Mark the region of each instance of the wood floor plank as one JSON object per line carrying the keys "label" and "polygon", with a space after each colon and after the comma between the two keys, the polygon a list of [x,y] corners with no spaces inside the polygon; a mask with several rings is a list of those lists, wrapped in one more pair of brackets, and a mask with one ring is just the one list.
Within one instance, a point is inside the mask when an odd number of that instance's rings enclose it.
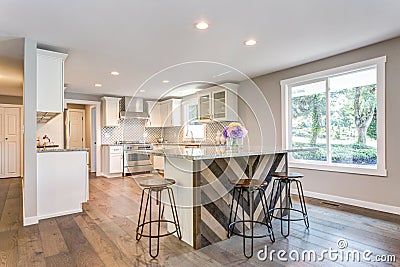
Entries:
{"label": "wood floor plank", "polygon": [[80,229],[73,219],[75,215],[73,216],[61,216],[56,219],[58,225],[72,257],[77,266],[105,266],[93,248],[85,237]]}
{"label": "wood floor plank", "polygon": [[17,248],[18,243],[17,238],[18,240],[18,230],[9,230],[11,231],[6,231],[0,232],[0,266],[17,266],[16,264],[18,260],[18,246]]}
{"label": "wood floor plank", "polygon": [[45,261],[43,253],[43,249],[40,236],[39,229],[38,225],[33,225],[25,227],[19,229],[18,234],[18,266],[34,266],[40,267],[45,266]]}
{"label": "wood floor plank", "polygon": [[300,262],[262,261],[257,258],[257,252],[267,245],[269,249],[290,251],[294,249],[300,251],[308,249],[318,251],[336,246],[337,239],[343,237],[349,242],[349,248],[358,250],[369,249],[377,253],[390,253],[400,256],[400,216],[363,209],[342,204],[338,207],[324,204],[321,200],[306,198],[310,219],[310,230],[306,231],[303,222],[291,223],[291,235],[284,239],[279,232],[280,224],[276,220],[273,224],[277,241],[272,244],[268,238],[254,239],[254,257],[247,260],[243,255],[241,237],[236,236],[201,249],[195,250],[174,236],[168,236],[161,239],[159,257],[154,261],[149,255],[148,239],[143,237],[138,243],[135,238],[141,193],[141,189],[131,177],[112,179],[90,176],[90,201],[84,204],[82,213],[40,221],[39,225],[22,227],[22,198],[21,179],[0,179],[0,266],[191,266],[277,266],[400,266],[400,263],[373,264],[369,263],[327,262]]}
{"label": "wood floor plank", "polygon": [[60,254],[53,255],[45,258],[46,266],[47,267],[72,267],[77,266],[73,259],[69,253],[58,253]]}
{"label": "wood floor plank", "polygon": [[20,201],[22,201],[18,198],[7,198],[1,215],[0,222],[0,232],[5,231],[17,230],[17,229],[22,226],[20,225],[21,221],[20,217],[21,213],[20,209],[21,209]]}
{"label": "wood floor plank", "polygon": [[47,257],[53,256],[62,253],[68,253],[69,251],[56,221],[53,217],[52,219],[41,220],[39,223],[39,229],[43,248],[44,252],[44,256]]}
{"label": "wood floor plank", "polygon": [[106,266],[129,266],[129,262],[125,256],[121,252],[117,247],[107,236],[102,229],[85,214],[73,218],[78,225],[87,239]]}

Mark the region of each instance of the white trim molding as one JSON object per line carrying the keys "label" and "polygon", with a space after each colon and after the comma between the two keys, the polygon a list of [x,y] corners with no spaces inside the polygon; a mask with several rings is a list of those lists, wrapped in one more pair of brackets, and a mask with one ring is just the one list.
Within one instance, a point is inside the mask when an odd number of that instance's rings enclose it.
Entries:
{"label": "white trim molding", "polygon": [[[322,162],[307,160],[294,160],[291,156],[289,159],[289,166],[297,168],[310,169],[326,171],[349,173],[370,175],[375,176],[387,176],[386,163],[386,153],[385,148],[386,144],[385,121],[385,70],[386,56],[380,57],[338,67],[283,80],[280,82],[281,86],[282,145],[283,148],[291,148],[291,141],[290,137],[291,127],[291,106],[290,87],[296,85],[325,79],[340,74],[350,73],[357,70],[365,69],[376,66],[377,74],[377,101],[376,105],[377,113],[377,162],[376,167],[357,165],[343,164],[333,163],[328,160],[328,162]],[[327,98],[329,101],[329,85],[326,85],[326,90]],[[326,149],[328,153],[327,158],[329,159],[330,150]],[[329,149],[329,138],[327,138],[327,146]],[[329,121],[329,112],[325,120]],[[327,127],[327,135],[329,135],[329,127]]]}
{"label": "white trim molding", "polygon": [[24,217],[23,222],[23,226],[27,226],[31,225],[38,224],[38,217],[36,216],[32,216],[34,217]]}
{"label": "white trim molding", "polygon": [[319,199],[331,201],[349,205],[365,208],[384,212],[400,215],[400,207],[395,206],[387,205],[371,202],[360,200],[343,197],[339,196],[331,195],[320,193],[308,191],[304,191],[305,196]]}
{"label": "white trim molding", "polygon": [[37,216],[37,220],[40,220],[50,218],[61,216],[73,214],[82,212],[83,211],[82,208],[78,208],[80,209],[76,209],[67,211],[60,212],[49,214],[41,215]]}

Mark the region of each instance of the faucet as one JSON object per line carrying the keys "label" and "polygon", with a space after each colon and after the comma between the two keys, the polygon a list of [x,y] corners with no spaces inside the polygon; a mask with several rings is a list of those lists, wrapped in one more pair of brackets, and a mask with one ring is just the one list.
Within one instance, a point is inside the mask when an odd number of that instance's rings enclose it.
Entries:
{"label": "faucet", "polygon": [[194,136],[192,129],[190,132],[191,138],[191,142],[194,143],[195,143],[195,139]]}
{"label": "faucet", "polygon": [[48,140],[49,141],[46,143],[45,141],[43,145],[45,146],[48,142],[49,143],[51,142],[50,138],[46,135],[44,135],[42,139],[44,140]]}

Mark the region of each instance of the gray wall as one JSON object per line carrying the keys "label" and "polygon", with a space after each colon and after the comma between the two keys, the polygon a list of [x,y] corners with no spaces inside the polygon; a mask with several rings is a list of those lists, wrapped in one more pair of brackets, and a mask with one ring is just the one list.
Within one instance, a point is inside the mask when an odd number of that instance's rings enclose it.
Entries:
{"label": "gray wall", "polygon": [[24,190],[23,198],[24,214],[24,225],[37,223],[37,166],[36,143],[36,131],[37,87],[37,43],[34,41],[29,39],[25,39],[24,80],[24,135],[23,139],[24,143]]}
{"label": "gray wall", "polygon": [[[255,78],[254,81],[259,87],[267,99],[271,107],[276,124],[276,139],[278,146],[281,145],[281,94],[280,81],[286,79],[345,65],[382,56],[387,56],[386,71],[386,166],[388,173],[388,177],[382,177],[301,169],[292,169],[304,173],[305,177],[303,182],[304,190],[324,194],[391,206],[400,207],[400,167],[399,160],[400,140],[400,124],[398,118],[400,111],[400,38],[397,38],[310,63]],[[251,132],[258,132],[249,114],[239,113]],[[246,89],[246,83],[242,83],[238,93],[243,97],[252,93]],[[263,135],[264,143],[269,141],[264,139],[272,138],[267,134]],[[240,104],[239,111],[247,109]],[[266,128],[262,130],[270,133],[271,129]],[[253,98],[255,105],[257,105],[257,100]],[[268,108],[264,108],[264,112],[268,112]]]}

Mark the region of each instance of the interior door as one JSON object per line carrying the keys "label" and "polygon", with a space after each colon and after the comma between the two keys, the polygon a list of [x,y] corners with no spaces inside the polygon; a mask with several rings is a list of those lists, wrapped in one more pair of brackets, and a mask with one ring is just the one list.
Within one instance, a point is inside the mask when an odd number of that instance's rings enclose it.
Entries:
{"label": "interior door", "polygon": [[8,107],[4,109],[4,157],[4,175],[7,177],[19,177],[21,174],[20,167],[21,163],[21,159],[20,155],[21,151],[20,145],[21,141],[20,130],[20,109],[15,107]]}
{"label": "interior door", "polygon": [[84,119],[85,115],[85,110],[74,110],[70,109],[69,111],[68,109],[69,117],[68,129],[69,135],[69,144],[68,148],[85,148],[85,123]]}
{"label": "interior door", "polygon": [[6,177],[5,174],[5,162],[4,155],[5,145],[4,126],[4,108],[0,107],[0,178],[2,177]]}

